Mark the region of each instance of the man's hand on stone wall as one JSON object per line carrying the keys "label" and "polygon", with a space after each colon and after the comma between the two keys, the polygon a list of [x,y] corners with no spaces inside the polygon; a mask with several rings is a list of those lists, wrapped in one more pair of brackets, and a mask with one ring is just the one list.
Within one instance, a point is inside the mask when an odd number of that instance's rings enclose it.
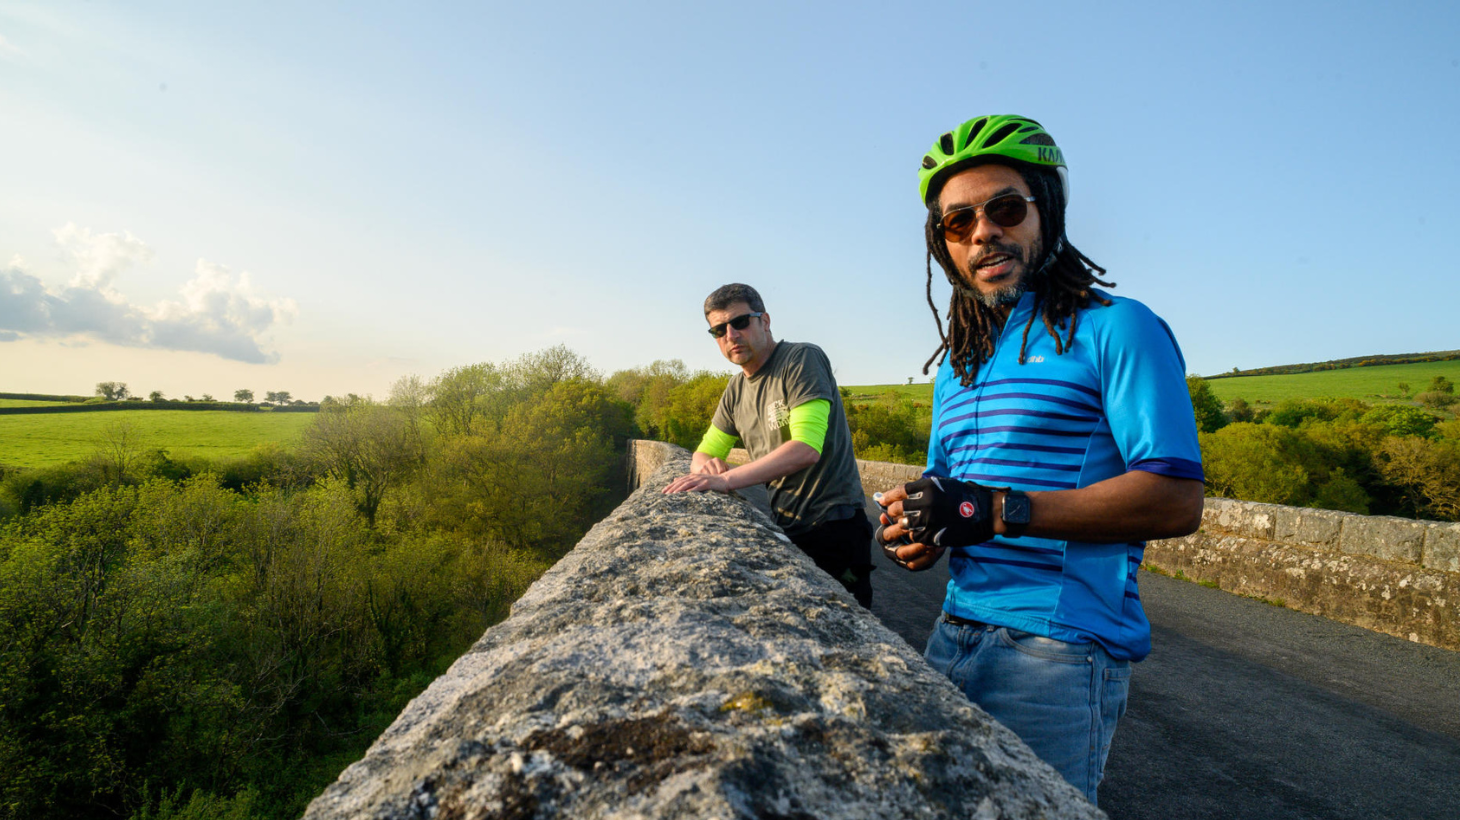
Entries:
{"label": "man's hand on stone wall", "polygon": [[684,492],[700,492],[713,491],[727,494],[732,488],[722,474],[708,475],[691,473],[680,477],[671,482],[662,490],[666,494]]}

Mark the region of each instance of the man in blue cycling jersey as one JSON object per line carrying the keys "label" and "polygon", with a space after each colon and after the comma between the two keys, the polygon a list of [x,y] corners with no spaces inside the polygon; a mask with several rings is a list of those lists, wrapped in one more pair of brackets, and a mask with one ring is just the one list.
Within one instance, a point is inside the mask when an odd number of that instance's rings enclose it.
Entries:
{"label": "man in blue cycling jersey", "polygon": [[[1105,293],[1104,270],[1075,249],[1064,232],[1068,179],[1062,152],[1042,126],[1026,117],[980,116],[941,136],[921,162],[920,185],[925,207],[929,299],[943,342],[923,370],[939,359],[927,467],[922,479],[888,491],[881,537],[891,558],[911,570],[927,570],[948,550],[951,575],[942,614],[926,649],[926,658],[1094,802],[1115,727],[1124,712],[1131,665],[1150,651],[1150,626],[1142,608],[1136,576],[1146,539],[1179,537],[1198,529],[1203,503],[1203,473],[1182,355],[1168,325],[1141,303]],[[930,298],[934,258],[953,286],[946,331]]]}

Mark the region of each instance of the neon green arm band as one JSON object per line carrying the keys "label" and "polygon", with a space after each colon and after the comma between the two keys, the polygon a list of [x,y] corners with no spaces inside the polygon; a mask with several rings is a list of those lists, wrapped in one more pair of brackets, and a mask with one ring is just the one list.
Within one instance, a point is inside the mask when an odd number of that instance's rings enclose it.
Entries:
{"label": "neon green arm band", "polygon": [[820,454],[823,449],[829,422],[830,402],[824,399],[817,399],[799,405],[790,411],[790,426],[792,439],[806,444],[814,449]]}
{"label": "neon green arm band", "polygon": [[724,459],[728,456],[733,447],[739,442],[738,438],[720,430],[711,424],[697,447],[697,452],[702,452],[715,458]]}

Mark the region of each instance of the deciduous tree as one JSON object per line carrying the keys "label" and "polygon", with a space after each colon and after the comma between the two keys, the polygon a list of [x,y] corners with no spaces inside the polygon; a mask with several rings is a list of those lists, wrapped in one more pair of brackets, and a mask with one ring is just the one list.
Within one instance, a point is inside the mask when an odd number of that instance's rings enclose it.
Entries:
{"label": "deciduous tree", "polygon": [[1191,375],[1186,380],[1199,431],[1209,433],[1217,431],[1228,423],[1220,401],[1215,395],[1207,381],[1199,376]]}
{"label": "deciduous tree", "polygon": [[104,399],[114,401],[118,401],[126,399],[130,395],[126,383],[111,381],[97,383],[95,390],[95,395]]}
{"label": "deciduous tree", "polygon": [[399,410],[364,399],[357,402],[318,413],[303,435],[304,451],[323,471],[342,480],[356,495],[358,509],[373,529],[380,504],[388,492],[408,476],[416,465],[415,452],[404,415]]}

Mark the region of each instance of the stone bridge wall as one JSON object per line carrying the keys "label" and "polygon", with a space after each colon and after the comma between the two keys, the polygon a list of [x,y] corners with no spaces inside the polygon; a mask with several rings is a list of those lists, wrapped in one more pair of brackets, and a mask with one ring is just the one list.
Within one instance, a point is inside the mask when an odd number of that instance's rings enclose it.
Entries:
{"label": "stone bridge wall", "polygon": [[505,622],[496,626],[409,706],[373,746],[309,807],[306,818],[884,818],[1095,818],[1104,816],[1005,729],[997,725],[790,544],[764,513],[738,495],[660,493],[662,486],[689,468],[688,454],[672,445],[635,441],[630,447],[631,479],[639,489],[526,592]]}
{"label": "stone bridge wall", "polygon": [[1190,537],[1150,542],[1144,558],[1148,566],[1303,611],[1438,647],[1460,651],[1460,525],[1210,498],[1206,500],[1202,528]]}

